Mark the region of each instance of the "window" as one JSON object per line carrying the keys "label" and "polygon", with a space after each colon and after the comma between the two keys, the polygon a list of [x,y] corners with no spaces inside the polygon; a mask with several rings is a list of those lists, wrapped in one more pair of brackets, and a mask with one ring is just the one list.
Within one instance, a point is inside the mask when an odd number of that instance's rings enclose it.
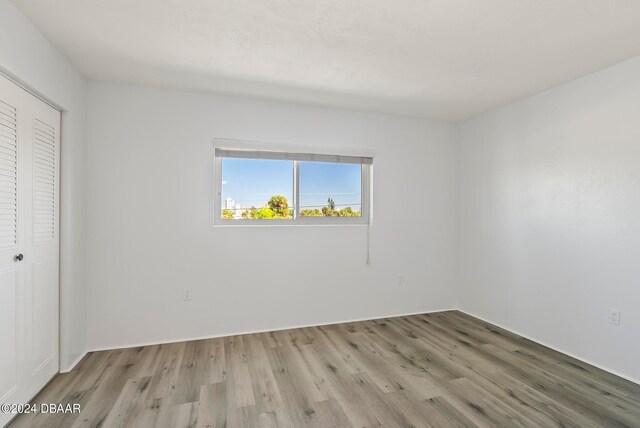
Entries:
{"label": "window", "polygon": [[321,217],[362,217],[362,166],[358,164],[320,162],[299,162],[299,213],[300,217],[316,216]]}
{"label": "window", "polygon": [[222,181],[221,192],[221,214],[223,219],[269,219],[280,220],[293,218],[293,213],[289,203],[293,201],[293,161],[232,158],[223,158],[221,164]]}
{"label": "window", "polygon": [[215,156],[216,176],[215,223],[228,225],[235,224],[369,224],[370,184],[372,157],[364,157],[216,148]]}

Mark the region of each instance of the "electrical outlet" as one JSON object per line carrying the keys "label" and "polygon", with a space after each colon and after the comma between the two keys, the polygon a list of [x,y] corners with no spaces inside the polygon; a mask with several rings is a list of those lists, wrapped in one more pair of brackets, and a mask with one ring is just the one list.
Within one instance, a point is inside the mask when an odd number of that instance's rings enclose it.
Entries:
{"label": "electrical outlet", "polygon": [[620,310],[616,309],[610,309],[609,319],[609,323],[615,325],[620,325]]}
{"label": "electrical outlet", "polygon": [[405,280],[403,275],[399,274],[397,278],[397,285],[402,286],[400,285],[404,285]]}
{"label": "electrical outlet", "polygon": [[184,299],[185,301],[189,301],[192,300],[192,291],[190,288],[186,288],[185,290],[184,288]]}

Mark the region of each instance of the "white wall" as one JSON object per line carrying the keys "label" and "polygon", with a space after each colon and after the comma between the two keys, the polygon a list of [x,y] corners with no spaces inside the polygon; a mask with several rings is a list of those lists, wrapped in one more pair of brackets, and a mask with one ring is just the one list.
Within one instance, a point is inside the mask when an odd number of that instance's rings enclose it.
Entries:
{"label": "white wall", "polygon": [[[640,379],[640,184],[640,57],[481,116],[460,125],[460,276],[459,305],[466,311],[636,380]],[[611,307],[622,310],[620,327],[608,324],[608,312]]]}
{"label": "white wall", "polygon": [[[455,126],[411,119],[227,97],[200,95],[110,84],[90,83],[89,95],[88,200],[89,348],[96,349],[290,327],[453,308],[455,304],[455,279],[456,269]],[[365,148],[376,152],[374,179],[374,225],[371,232],[373,265],[365,266],[366,230],[363,226],[212,227],[213,182],[212,167],[214,136],[298,145]],[[183,302],[182,295],[184,286],[193,288],[193,301]],[[397,274],[404,274],[406,284],[397,286]]]}
{"label": "white wall", "polygon": [[86,349],[85,337],[86,303],[85,272],[85,191],[84,186],[86,119],[86,96],[87,86],[84,79],[76,70],[8,0],[0,0],[0,71],[14,77],[65,109],[62,116],[61,177],[61,198],[60,307],[61,311],[60,328],[60,364],[62,369],[68,368]]}

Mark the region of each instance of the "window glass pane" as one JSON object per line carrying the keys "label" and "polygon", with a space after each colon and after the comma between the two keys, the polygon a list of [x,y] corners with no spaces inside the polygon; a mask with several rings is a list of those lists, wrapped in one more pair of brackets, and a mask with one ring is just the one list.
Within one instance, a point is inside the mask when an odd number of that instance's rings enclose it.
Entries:
{"label": "window glass pane", "polygon": [[361,189],[362,167],[358,164],[353,164],[318,162],[299,162],[299,181],[300,217],[318,216],[331,217],[361,217],[362,201]]}
{"label": "window glass pane", "polygon": [[221,214],[223,219],[259,219],[280,220],[293,218],[293,161],[246,159],[222,158],[222,165]]}

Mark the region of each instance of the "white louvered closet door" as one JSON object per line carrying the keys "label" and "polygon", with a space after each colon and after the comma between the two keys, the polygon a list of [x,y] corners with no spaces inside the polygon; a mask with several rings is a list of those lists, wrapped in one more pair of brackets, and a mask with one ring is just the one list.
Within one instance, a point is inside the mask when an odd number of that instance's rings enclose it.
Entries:
{"label": "white louvered closet door", "polygon": [[[29,401],[59,370],[58,336],[59,302],[58,295],[59,249],[59,177],[60,113],[4,77],[0,75],[0,344],[0,403],[23,403]],[[0,427],[13,416],[0,413]]]}

